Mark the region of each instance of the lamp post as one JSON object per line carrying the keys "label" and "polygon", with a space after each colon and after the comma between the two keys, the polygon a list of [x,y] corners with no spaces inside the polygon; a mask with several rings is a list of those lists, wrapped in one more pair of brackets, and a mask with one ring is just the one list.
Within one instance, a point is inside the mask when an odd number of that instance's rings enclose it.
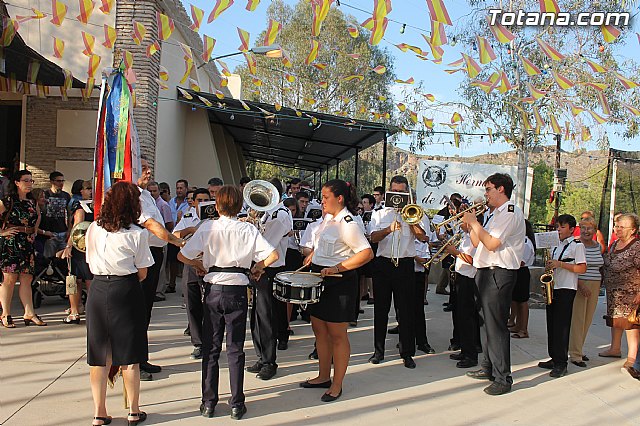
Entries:
{"label": "lamp post", "polygon": [[[271,58],[280,58],[284,55],[282,49],[280,45],[274,44],[275,45],[263,46],[258,46],[251,49],[248,51],[258,55],[265,56]],[[239,55],[243,54],[244,52],[239,51],[232,53],[218,56],[210,59],[197,67],[201,68],[210,62],[216,60]]]}

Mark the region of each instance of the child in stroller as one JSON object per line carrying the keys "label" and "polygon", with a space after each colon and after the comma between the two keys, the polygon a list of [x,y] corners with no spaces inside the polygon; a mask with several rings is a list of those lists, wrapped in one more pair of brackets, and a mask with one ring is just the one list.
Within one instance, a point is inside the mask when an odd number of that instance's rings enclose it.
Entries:
{"label": "child in stroller", "polygon": [[[38,249],[38,245],[36,241],[35,274],[32,284],[33,304],[35,308],[39,308],[42,302],[44,296],[58,296],[63,299],[67,299],[66,290],[66,277],[69,271],[67,261],[57,257],[45,258],[42,251]],[[83,292],[82,299],[84,305],[86,298],[86,292]]]}

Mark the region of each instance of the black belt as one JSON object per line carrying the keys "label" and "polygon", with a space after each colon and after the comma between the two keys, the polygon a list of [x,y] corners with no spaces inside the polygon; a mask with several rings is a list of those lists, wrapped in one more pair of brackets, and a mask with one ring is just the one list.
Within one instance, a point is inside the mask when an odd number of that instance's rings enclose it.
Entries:
{"label": "black belt", "polygon": [[237,267],[223,267],[213,266],[208,269],[208,273],[218,272],[235,273],[247,274],[251,271],[247,268]]}
{"label": "black belt", "polygon": [[491,270],[502,269],[507,270],[507,268],[505,268],[497,266],[488,266],[490,267],[476,268],[479,270]]}
{"label": "black belt", "polygon": [[211,291],[232,292],[245,292],[248,286],[244,285],[227,285],[213,284],[205,283],[205,285],[209,287]]}
{"label": "black belt", "polygon": [[107,280],[126,279],[134,277],[138,277],[137,273],[132,273],[134,274],[122,275],[103,275],[93,274],[94,278],[97,278]]}

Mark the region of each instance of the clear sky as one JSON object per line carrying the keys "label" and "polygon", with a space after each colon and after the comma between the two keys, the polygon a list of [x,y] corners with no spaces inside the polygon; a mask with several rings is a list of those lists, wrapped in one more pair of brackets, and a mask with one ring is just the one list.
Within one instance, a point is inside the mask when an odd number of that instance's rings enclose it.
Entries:
{"label": "clear sky", "polygon": [[[416,81],[423,81],[425,93],[432,93],[440,102],[454,102],[460,99],[458,88],[463,77],[462,73],[448,74],[444,72],[445,65],[460,58],[460,47],[445,46],[445,54],[441,65],[434,64],[430,61],[421,61],[410,53],[403,53],[393,45],[401,43],[416,45],[428,50],[421,33],[428,34],[430,30],[430,19],[426,0],[392,0],[393,11],[387,16],[390,20],[383,40],[380,45],[388,50],[395,59],[395,70],[397,78],[405,80],[412,76]],[[254,13],[244,10],[248,0],[235,0],[234,4],[210,25],[205,22],[215,3],[213,0],[182,0],[188,12],[192,3],[205,11],[204,21],[200,33],[209,35],[217,40],[213,56],[235,52],[240,44],[236,26],[251,32],[251,46],[255,46],[257,35],[266,28],[266,11],[271,1],[262,0]],[[432,139],[436,143],[417,153],[435,155],[450,155],[471,156],[489,152],[496,153],[512,149],[509,145],[502,143],[490,144],[488,138],[469,137],[457,148],[451,144],[453,138],[450,134]],[[341,10],[346,14],[352,15],[359,23],[371,15],[353,8],[369,11],[373,10],[373,0],[341,0]],[[444,0],[456,31],[464,28],[464,17],[469,11],[468,3],[464,0]],[[640,43],[633,33],[626,43],[618,49],[616,56],[640,60]],[[625,150],[640,150],[640,140],[623,140],[609,131],[609,139],[612,147]],[[448,121],[453,110],[447,110],[440,113],[426,113],[427,116],[435,116],[435,122]],[[231,57],[226,61],[231,69],[244,62],[244,57]],[[631,21],[631,31],[640,33],[640,26],[637,17]],[[407,149],[410,141],[405,137],[401,137],[397,146]],[[401,87],[394,87],[393,91],[396,96],[395,102],[402,102],[400,95]],[[596,143],[591,141],[579,147],[596,150]],[[564,143],[563,148],[569,150],[576,148],[569,143]],[[288,4],[296,4],[298,0],[284,0]],[[401,33],[402,23],[406,24],[405,32]],[[554,143],[550,136],[546,144]],[[338,7],[335,1],[332,7]],[[436,123],[436,130],[440,129]]]}

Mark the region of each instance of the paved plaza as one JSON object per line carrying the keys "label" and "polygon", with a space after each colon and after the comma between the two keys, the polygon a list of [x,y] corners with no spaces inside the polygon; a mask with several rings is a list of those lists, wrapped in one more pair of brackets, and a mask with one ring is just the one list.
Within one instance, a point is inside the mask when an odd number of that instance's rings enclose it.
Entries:
{"label": "paved plaza", "polygon": [[[600,297],[598,308],[586,345],[586,354],[592,359],[585,370],[570,364],[568,376],[553,380],[535,364],[547,358],[544,310],[531,310],[530,339],[512,340],[513,392],[499,397],[487,396],[482,390],[488,383],[466,378],[450,359],[447,347],[451,332],[450,314],[441,311],[447,297],[434,294],[432,285],[427,310],[429,342],[438,353],[416,356],[416,370],[404,369],[395,347],[398,336],[388,336],[385,362],[375,366],[366,362],[372,352],[373,306],[366,306],[357,327],[349,328],[352,355],[342,398],[332,404],[319,402],[323,389],[300,389],[298,383],[316,375],[316,361],[306,359],[315,342],[310,326],[300,320],[291,324],[294,331],[288,351],[278,351],[278,375],[270,381],[262,381],[247,373],[245,379],[248,413],[240,423],[250,425],[399,425],[422,424],[452,425],[475,424],[508,425],[640,425],[640,383],[621,370],[623,360],[597,357],[597,353],[609,343],[609,329],[603,325],[604,298]],[[61,324],[66,303],[60,298],[47,297],[38,312],[50,325],[46,327],[26,327],[20,322],[14,330],[0,329],[0,424],[20,426],[43,425],[90,425],[93,412],[86,355],[85,326]],[[150,361],[163,367],[154,382],[142,382],[141,408],[149,414],[146,424],[222,425],[236,423],[230,419],[228,376],[224,351],[221,360],[221,398],[213,420],[199,417],[200,389],[200,362],[188,358],[192,348],[183,331],[187,323],[179,292],[154,307],[150,338]],[[108,407],[115,426],[126,424],[121,380],[108,393]],[[246,346],[247,364],[256,361],[249,331]],[[16,298],[13,317],[19,319],[22,315]]]}

